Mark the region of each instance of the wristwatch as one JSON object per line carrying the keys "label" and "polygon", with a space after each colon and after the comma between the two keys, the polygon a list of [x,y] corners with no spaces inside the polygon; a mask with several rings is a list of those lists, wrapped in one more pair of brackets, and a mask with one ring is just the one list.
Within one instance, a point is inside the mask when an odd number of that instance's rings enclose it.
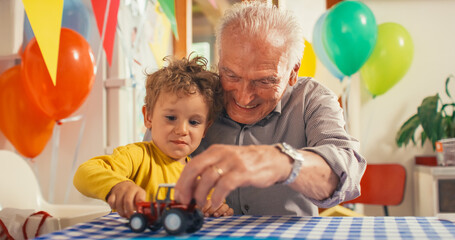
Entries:
{"label": "wristwatch", "polygon": [[283,153],[287,155],[292,159],[294,160],[292,168],[292,170],[289,176],[286,180],[282,182],[278,182],[278,183],[286,185],[291,183],[294,182],[298,175],[302,166],[303,161],[305,160],[301,153],[290,145],[284,142],[282,143],[275,144],[275,148],[276,147]]}

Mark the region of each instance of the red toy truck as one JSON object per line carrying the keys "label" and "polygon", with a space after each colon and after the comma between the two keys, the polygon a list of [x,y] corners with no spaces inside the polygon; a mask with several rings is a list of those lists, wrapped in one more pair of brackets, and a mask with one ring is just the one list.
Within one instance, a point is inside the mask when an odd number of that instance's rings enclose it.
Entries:
{"label": "red toy truck", "polygon": [[[143,232],[147,226],[153,231],[159,230],[163,226],[167,233],[171,235],[177,235],[184,232],[191,233],[198,231],[203,225],[204,221],[204,217],[201,211],[195,207],[196,205],[194,199],[187,205],[176,202],[170,198],[171,190],[174,188],[175,184],[160,184],[154,202],[140,202],[136,204],[137,208],[137,212],[132,215],[129,220],[129,226],[132,231],[137,232]],[[166,191],[166,195],[165,199],[158,199],[158,194],[162,189]]]}

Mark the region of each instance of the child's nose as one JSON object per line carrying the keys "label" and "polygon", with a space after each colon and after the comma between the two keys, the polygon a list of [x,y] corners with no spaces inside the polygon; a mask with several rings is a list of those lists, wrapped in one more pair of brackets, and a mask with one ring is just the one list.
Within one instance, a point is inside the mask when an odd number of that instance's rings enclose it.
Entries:
{"label": "child's nose", "polygon": [[184,135],[188,134],[188,124],[185,122],[181,122],[177,124],[174,130],[176,134],[180,135]]}

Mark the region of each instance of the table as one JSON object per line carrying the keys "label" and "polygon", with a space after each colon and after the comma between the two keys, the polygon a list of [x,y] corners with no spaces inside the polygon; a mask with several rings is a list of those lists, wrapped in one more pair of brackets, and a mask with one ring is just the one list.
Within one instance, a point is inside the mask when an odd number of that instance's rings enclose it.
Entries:
{"label": "table", "polygon": [[[190,235],[179,236],[179,238],[226,238],[230,237],[245,238],[318,239],[446,239],[455,239],[455,223],[450,221],[438,219],[434,217],[308,217],[286,216],[232,216],[217,218],[205,218],[205,223],[201,230]],[[121,217],[116,213],[111,213],[87,223],[81,223],[60,231],[41,236],[36,239],[101,239],[126,238],[171,237],[162,229],[154,233],[147,228],[144,233],[133,233],[127,225],[128,220]]]}

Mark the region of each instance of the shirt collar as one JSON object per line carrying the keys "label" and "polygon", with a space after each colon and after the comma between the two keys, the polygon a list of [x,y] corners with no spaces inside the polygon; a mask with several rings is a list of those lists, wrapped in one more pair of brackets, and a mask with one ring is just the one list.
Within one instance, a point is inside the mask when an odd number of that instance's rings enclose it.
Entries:
{"label": "shirt collar", "polygon": [[[159,157],[161,159],[165,162],[170,163],[177,162],[179,162],[174,159],[173,159],[164,153],[161,149],[157,147],[153,140],[151,140],[150,143],[152,144],[152,148],[153,150]],[[188,156],[186,156],[186,158],[185,162],[187,163],[189,162],[191,158]]]}

